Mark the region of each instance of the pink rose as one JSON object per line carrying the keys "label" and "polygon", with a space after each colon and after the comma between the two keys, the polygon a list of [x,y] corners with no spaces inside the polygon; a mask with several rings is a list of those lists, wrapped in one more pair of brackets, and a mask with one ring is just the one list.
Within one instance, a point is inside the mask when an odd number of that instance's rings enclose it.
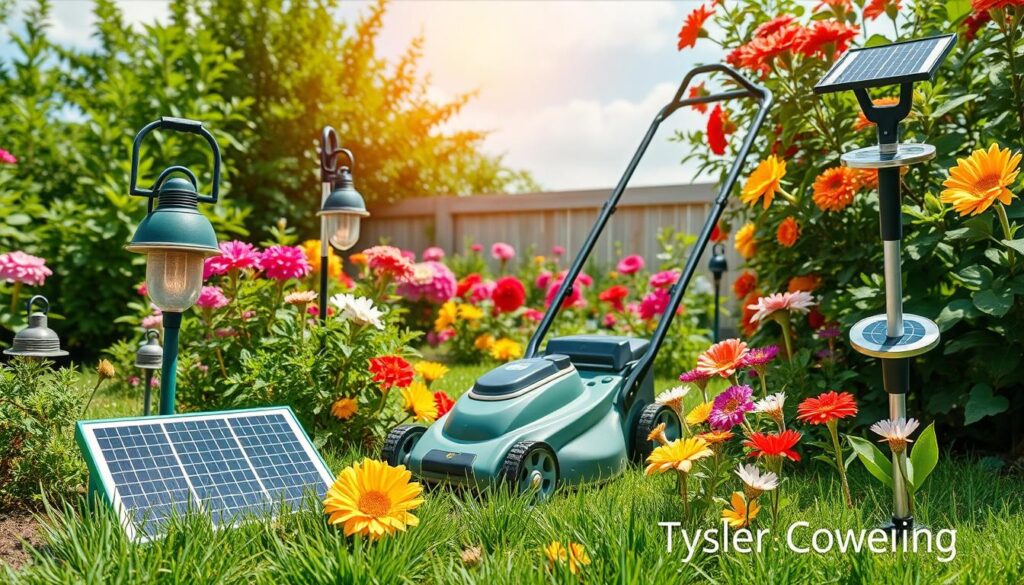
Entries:
{"label": "pink rose", "polygon": [[492,245],[491,250],[491,254],[494,259],[505,262],[514,258],[516,253],[514,248],[509,244],[501,242],[497,242]]}
{"label": "pink rose", "polygon": [[617,271],[622,274],[627,275],[633,274],[641,270],[645,267],[645,261],[640,255],[631,255],[623,258],[617,263]]}

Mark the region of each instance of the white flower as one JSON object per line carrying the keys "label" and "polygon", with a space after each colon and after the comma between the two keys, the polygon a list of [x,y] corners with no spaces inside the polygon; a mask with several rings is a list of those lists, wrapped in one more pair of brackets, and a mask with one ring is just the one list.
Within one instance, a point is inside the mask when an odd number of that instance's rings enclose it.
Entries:
{"label": "white flower", "polygon": [[746,464],[738,466],[735,472],[743,482],[745,487],[745,492],[749,499],[755,498],[765,491],[770,491],[776,489],[779,484],[779,477],[774,473],[769,471],[763,472],[755,466],[750,464]]}
{"label": "white flower", "polygon": [[896,420],[885,419],[875,423],[869,429],[884,438],[878,442],[888,442],[891,450],[897,454],[902,453],[906,448],[907,443],[913,442],[909,437],[919,426],[919,422],[915,419],[905,419],[901,418]]}
{"label": "white flower", "polygon": [[802,313],[808,313],[810,308],[817,304],[812,295],[804,290],[795,292],[777,293],[767,296],[760,297],[755,304],[748,305],[747,309],[755,311],[750,321],[760,322],[777,312],[784,311]]}
{"label": "white flower", "polygon": [[773,417],[777,417],[781,416],[786,397],[784,393],[781,392],[769,395],[762,399],[754,402],[755,412],[766,414]]}
{"label": "white flower", "polygon": [[667,406],[671,408],[678,414],[682,412],[682,404],[685,397],[689,391],[689,387],[677,386],[659,394],[656,398],[655,403]]}
{"label": "white flower", "polygon": [[330,298],[330,302],[338,309],[341,316],[359,325],[371,325],[378,329],[383,329],[384,325],[381,319],[383,312],[374,307],[372,300],[364,297],[356,297],[353,295],[344,293],[335,295]]}

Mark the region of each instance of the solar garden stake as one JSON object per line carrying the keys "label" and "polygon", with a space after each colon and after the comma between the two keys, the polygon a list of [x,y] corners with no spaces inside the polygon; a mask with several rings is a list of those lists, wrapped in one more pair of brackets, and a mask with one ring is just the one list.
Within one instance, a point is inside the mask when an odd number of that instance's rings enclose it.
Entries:
{"label": "solar garden stake", "polygon": [[[899,123],[911,112],[914,81],[930,80],[955,42],[955,34],[850,51],[837,61],[815,88],[816,94],[852,89],[866,118],[877,126],[878,145],[843,153],[842,162],[852,168],[878,171],[880,229],[883,249],[886,314],[868,317],[855,324],[849,333],[852,346],[860,353],[881,359],[884,388],[889,396],[889,416],[893,421],[907,417],[905,397],[910,385],[910,358],[932,350],[939,342],[939,331],[935,323],[924,317],[903,312],[901,261],[902,226],[900,168],[928,160],[936,154],[932,145],[899,142]],[[893,455],[893,518],[888,528],[901,533],[915,530],[908,490],[902,473],[906,468],[906,452]],[[900,85],[900,96],[897,105],[883,107],[875,105],[867,92],[870,87]]]}
{"label": "solar garden stake", "polygon": [[[354,155],[347,149],[339,147],[338,134],[332,126],[325,126],[322,131],[320,157],[321,185],[321,208],[318,214],[321,220],[320,234],[321,250],[319,317],[322,323],[326,320],[327,310],[329,244],[341,253],[352,248],[358,240],[360,232],[360,222],[363,217],[369,216],[362,196],[354,187],[351,171],[354,166]],[[338,167],[338,155],[346,155],[351,166]]]}
{"label": "solar garden stake", "polygon": [[716,243],[712,250],[712,255],[709,261],[708,267],[713,276],[715,297],[714,301],[713,334],[713,338],[716,343],[720,340],[720,292],[722,277],[724,273],[728,270],[728,265],[723,243]]}
{"label": "solar garden stake", "polygon": [[[203,269],[205,258],[219,253],[216,235],[210,222],[198,210],[198,202],[216,203],[218,199],[221,158],[220,149],[213,135],[199,121],[177,118],[164,117],[144,127],[134,138],[130,179],[130,195],[148,197],[148,213],[138,227],[127,249],[131,251],[146,254],[146,282],[150,299],[163,313],[164,340],[159,414],[174,414],[179,335],[182,313],[196,302],[203,284]],[[150,189],[137,187],[140,147],[145,136],[155,129],[161,129],[196,134],[206,139],[213,152],[213,174],[211,195],[198,194],[196,177],[189,169],[177,165],[168,167],[161,172]],[[187,178],[169,178],[177,173]]]}
{"label": "solar garden stake", "polygon": [[154,329],[150,329],[145,332],[146,340],[136,352],[135,367],[140,368],[144,374],[144,416],[150,416],[151,388],[154,371],[162,368],[163,354],[163,349],[160,345],[160,332]]}
{"label": "solar garden stake", "polygon": [[[68,352],[60,348],[60,339],[56,332],[48,327],[48,312],[50,307],[47,299],[41,295],[35,295],[29,299],[25,306],[28,318],[28,326],[17,333],[14,338],[12,347],[4,350],[4,355],[43,359],[67,356]],[[42,311],[32,312],[32,306],[38,302],[42,304]]]}

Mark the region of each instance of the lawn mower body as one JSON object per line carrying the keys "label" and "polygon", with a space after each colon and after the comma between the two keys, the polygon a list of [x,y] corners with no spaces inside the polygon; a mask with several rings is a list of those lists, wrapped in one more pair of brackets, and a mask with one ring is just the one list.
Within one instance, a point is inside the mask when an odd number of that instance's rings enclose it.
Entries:
{"label": "lawn mower body", "polygon": [[[524,358],[503,365],[481,376],[470,390],[460,397],[451,411],[428,427],[401,424],[388,434],[381,456],[392,465],[405,465],[425,482],[465,484],[480,488],[503,483],[519,491],[535,490],[542,498],[549,496],[560,483],[573,485],[612,478],[623,470],[630,460],[643,461],[656,444],[648,435],[663,422],[667,439],[681,437],[682,425],[675,411],[654,403],[651,366],[728,199],[772,101],[769,91],[748,81],[729,66],[703,65],[688,72],[672,101],[659,111],[569,269],[527,346]],[[649,340],[597,335],[568,336],[552,339],[541,349],[546,334],[572,291],[576,280],[662,121],[684,107],[749,97],[760,103],[748,130],[677,281],[670,290],[670,299]],[[686,98],[692,78],[709,73],[723,74],[734,90]]]}

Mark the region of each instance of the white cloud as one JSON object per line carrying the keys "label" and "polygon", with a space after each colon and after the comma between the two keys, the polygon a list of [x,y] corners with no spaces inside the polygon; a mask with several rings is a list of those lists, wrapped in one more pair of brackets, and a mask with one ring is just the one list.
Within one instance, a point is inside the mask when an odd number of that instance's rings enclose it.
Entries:
{"label": "white cloud", "polygon": [[[57,0],[52,3],[49,34],[56,43],[83,48],[90,48],[96,46],[96,41],[93,36],[95,27],[94,3],[81,0]],[[125,23],[134,27],[140,27],[144,24],[165,21],[169,16],[169,0],[119,0],[117,3],[122,12]],[[23,2],[19,8],[24,8]]]}

